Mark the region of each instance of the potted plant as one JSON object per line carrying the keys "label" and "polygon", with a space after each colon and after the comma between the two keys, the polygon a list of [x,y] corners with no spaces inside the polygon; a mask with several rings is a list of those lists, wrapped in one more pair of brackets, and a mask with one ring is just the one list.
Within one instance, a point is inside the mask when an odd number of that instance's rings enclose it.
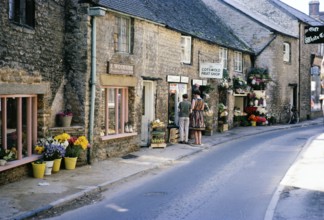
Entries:
{"label": "potted plant", "polygon": [[269,69],[265,68],[253,67],[255,68],[250,68],[248,72],[248,84],[255,90],[263,90],[265,89],[268,82],[271,81],[268,70]]}
{"label": "potted plant", "polygon": [[68,142],[68,144],[65,150],[65,154],[64,158],[65,166],[66,169],[75,169],[77,159],[83,151],[87,149],[89,145],[89,143],[86,137],[85,136],[73,137],[66,133],[63,133],[53,138],[56,140],[60,143],[64,143]]}
{"label": "potted plant", "polygon": [[69,109],[67,109],[63,111],[58,113],[57,115],[59,124],[62,127],[69,127],[71,124],[72,119],[73,115],[72,111]]}
{"label": "potted plant", "polygon": [[219,103],[218,105],[218,109],[219,121],[218,120],[219,124],[219,131],[222,132],[227,131],[228,129],[227,118],[228,114],[227,105],[226,107],[223,103]]}
{"label": "potted plant", "polygon": [[[46,161],[53,161],[53,166],[52,164],[51,166],[51,162],[46,162],[48,166],[49,170],[52,165],[52,170],[50,171],[57,172],[58,172],[60,167],[61,161],[65,154],[65,147],[64,143],[61,143],[57,141],[51,137],[47,137],[49,138],[44,138],[40,139],[34,149],[35,153],[44,155],[43,156],[43,160]],[[50,173],[48,169],[46,175],[50,175]]]}
{"label": "potted plant", "polygon": [[2,148],[0,148],[0,166],[4,166],[7,162],[11,160],[15,160],[16,158],[15,148],[11,150],[6,150]]}
{"label": "potted plant", "polygon": [[43,178],[45,173],[46,165],[46,163],[42,160],[38,160],[34,162],[32,162],[32,165],[34,178]]}
{"label": "potted plant", "polygon": [[8,161],[4,158],[8,155],[6,155],[6,150],[2,148],[0,148],[0,166],[4,166],[7,162]]}

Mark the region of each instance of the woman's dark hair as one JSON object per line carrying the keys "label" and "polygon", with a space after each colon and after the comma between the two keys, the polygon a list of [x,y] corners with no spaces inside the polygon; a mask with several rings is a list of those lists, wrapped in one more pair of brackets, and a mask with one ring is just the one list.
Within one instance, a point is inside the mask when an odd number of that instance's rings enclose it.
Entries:
{"label": "woman's dark hair", "polygon": [[201,94],[199,90],[194,90],[193,93],[195,95],[200,95]]}

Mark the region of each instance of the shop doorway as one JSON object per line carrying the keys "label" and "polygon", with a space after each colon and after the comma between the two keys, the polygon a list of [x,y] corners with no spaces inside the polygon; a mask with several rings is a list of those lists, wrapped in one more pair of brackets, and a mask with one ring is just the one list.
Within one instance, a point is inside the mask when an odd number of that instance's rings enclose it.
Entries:
{"label": "shop doorway", "polygon": [[183,100],[182,95],[187,93],[187,84],[179,83],[170,83],[169,86],[169,90],[168,109],[168,119],[169,117],[168,124],[170,126],[178,126],[178,120],[179,122],[178,113],[178,104]]}
{"label": "shop doorway", "polygon": [[155,86],[153,81],[144,81],[143,84],[142,106],[141,130],[141,146],[147,146],[149,145],[150,135],[150,123],[154,120],[155,104],[154,100],[155,90]]}

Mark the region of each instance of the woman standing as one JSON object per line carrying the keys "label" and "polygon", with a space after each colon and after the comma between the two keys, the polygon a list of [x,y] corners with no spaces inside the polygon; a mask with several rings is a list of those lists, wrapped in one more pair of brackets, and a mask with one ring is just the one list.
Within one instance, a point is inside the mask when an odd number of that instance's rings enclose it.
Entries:
{"label": "woman standing", "polygon": [[202,132],[200,131],[205,130],[204,118],[203,114],[204,108],[204,102],[200,95],[200,91],[199,90],[195,90],[193,93],[194,97],[192,101],[191,107],[192,111],[191,115],[190,120],[191,129],[194,130],[195,142],[196,145],[201,145]]}

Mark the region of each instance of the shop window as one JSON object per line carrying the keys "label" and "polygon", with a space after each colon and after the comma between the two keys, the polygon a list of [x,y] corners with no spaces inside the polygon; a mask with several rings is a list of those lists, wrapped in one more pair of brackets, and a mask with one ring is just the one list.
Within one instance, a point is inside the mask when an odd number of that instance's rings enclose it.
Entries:
{"label": "shop window", "polygon": [[20,24],[25,25],[32,27],[34,27],[35,21],[35,1],[33,0],[9,0],[9,19]]}
{"label": "shop window", "polygon": [[4,95],[0,95],[0,144],[2,152],[6,151],[7,160],[10,162],[25,160],[28,163],[28,157],[32,157],[33,146],[37,143],[37,95],[16,95],[12,96]]}
{"label": "shop window", "polygon": [[323,56],[324,54],[324,44],[322,43],[320,44],[318,44],[318,54],[319,56]]}
{"label": "shop window", "polygon": [[288,43],[284,43],[283,46],[283,61],[286,62],[290,62],[290,54],[291,56],[290,48],[290,44]]}
{"label": "shop window", "polygon": [[181,62],[186,64],[190,64],[191,62],[191,37],[189,36],[181,36]]}
{"label": "shop window", "polygon": [[234,52],[234,71],[238,72],[242,72],[243,66],[242,57],[242,53],[240,52]]}
{"label": "shop window", "polygon": [[311,77],[311,86],[310,84],[311,92],[311,101],[310,103],[311,107],[311,111],[320,111],[321,109],[321,102],[320,97],[321,95],[322,85],[321,81],[320,76],[319,74],[312,74]]}
{"label": "shop window", "polygon": [[102,128],[102,132],[101,136],[115,136],[122,135],[126,133],[132,133],[133,128],[133,124],[129,120],[129,89],[126,87],[108,87],[103,89],[102,88],[103,98],[104,96],[103,103],[103,112],[104,118]]}
{"label": "shop window", "polygon": [[228,52],[227,48],[220,48],[219,55],[220,58],[223,63],[223,68],[226,69],[227,69],[228,53]]}
{"label": "shop window", "polygon": [[132,53],[133,41],[133,20],[129,18],[120,16],[116,16],[115,24],[114,41],[114,48],[116,52],[128,53]]}

